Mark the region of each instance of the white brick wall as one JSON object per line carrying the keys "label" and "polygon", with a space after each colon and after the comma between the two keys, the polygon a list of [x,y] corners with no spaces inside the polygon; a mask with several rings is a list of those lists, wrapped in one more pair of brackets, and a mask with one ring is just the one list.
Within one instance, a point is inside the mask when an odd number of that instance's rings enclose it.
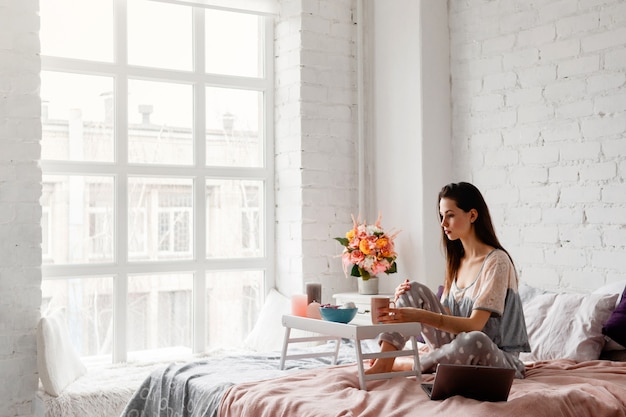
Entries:
{"label": "white brick wall", "polygon": [[276,32],[277,77],[276,132],[277,177],[276,198],[277,284],[284,293],[302,292],[304,282],[313,281],[322,283],[324,302],[330,302],[332,293],[351,289],[354,282],[342,279],[341,261],[333,256],[341,252],[341,246],[331,238],[343,235],[351,225],[350,215],[357,205],[356,112],[356,28],[352,19],[355,6],[354,0],[289,0],[281,2],[281,17]]}
{"label": "white brick wall", "polygon": [[37,163],[40,153],[40,122],[39,79],[38,4],[37,0],[9,1],[0,1],[0,373],[4,382],[0,386],[0,417],[30,416],[32,412],[32,402],[37,385],[35,329],[39,318],[41,298],[40,285],[41,241],[39,199],[41,192],[41,173]]}
{"label": "white brick wall", "polygon": [[626,165],[626,5],[622,0],[590,1],[550,0],[520,2],[506,1],[495,2],[449,2],[450,16],[454,167],[456,180],[470,180],[485,192],[506,247],[510,249],[525,282],[550,289],[589,290],[626,275],[626,239],[621,229],[626,222],[626,190],[623,185]]}

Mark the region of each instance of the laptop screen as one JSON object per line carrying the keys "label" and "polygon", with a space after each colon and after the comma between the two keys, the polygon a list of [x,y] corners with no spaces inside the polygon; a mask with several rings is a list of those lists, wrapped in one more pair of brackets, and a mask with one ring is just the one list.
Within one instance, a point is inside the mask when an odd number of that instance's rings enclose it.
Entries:
{"label": "laptop screen", "polygon": [[515,369],[469,365],[447,364],[439,364],[436,372],[435,379],[433,384],[422,384],[424,389],[428,393],[432,389],[429,396],[434,400],[441,400],[455,395],[459,395],[483,401],[506,401],[512,385],[515,373]]}

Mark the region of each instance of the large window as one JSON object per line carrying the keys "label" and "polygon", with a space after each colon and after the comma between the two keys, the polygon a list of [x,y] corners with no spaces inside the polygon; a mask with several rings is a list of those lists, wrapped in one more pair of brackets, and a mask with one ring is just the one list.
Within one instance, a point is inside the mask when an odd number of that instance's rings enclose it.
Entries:
{"label": "large window", "polygon": [[73,342],[82,356],[114,362],[204,351],[241,342],[251,329],[273,275],[271,227],[273,223],[272,70],[272,18],[262,14],[149,0],[40,0],[41,36],[42,159],[43,179],[42,208],[43,309],[64,308]]}

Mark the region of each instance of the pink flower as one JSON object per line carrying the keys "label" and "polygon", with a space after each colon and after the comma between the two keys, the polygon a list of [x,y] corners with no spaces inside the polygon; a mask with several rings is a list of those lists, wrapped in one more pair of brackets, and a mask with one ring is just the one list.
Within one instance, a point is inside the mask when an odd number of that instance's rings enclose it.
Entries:
{"label": "pink flower", "polygon": [[365,254],[359,250],[353,250],[355,251],[348,252],[350,263],[354,264],[358,264],[364,261],[365,257]]}
{"label": "pink flower", "polygon": [[355,220],[352,215],[353,224],[353,228],[346,233],[345,238],[334,238],[344,246],[342,257],[342,261],[344,272],[347,276],[349,269],[352,276],[359,276],[366,280],[372,275],[376,275],[384,272],[388,274],[397,272],[396,262],[397,254],[395,250],[394,240],[399,232],[396,232],[390,235],[385,232],[381,225],[381,217],[380,215],[374,225],[369,225],[365,222],[360,223],[360,218]]}

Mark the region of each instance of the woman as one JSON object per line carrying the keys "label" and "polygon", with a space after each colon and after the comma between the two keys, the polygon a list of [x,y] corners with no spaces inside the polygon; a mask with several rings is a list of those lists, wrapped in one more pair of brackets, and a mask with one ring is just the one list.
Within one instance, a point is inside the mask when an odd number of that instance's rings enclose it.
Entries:
{"label": "woman", "polygon": [[[470,183],[460,182],[444,186],[439,194],[439,211],[442,230],[442,239],[447,262],[443,294],[440,301],[424,284],[406,281],[397,288],[395,294],[397,308],[381,309],[379,319],[382,323],[415,321],[422,323],[422,334],[430,351],[420,358],[422,372],[434,371],[438,363],[453,363],[514,368],[517,378],[524,378],[524,365],[518,358],[520,352],[530,351],[521,301],[518,292],[518,281],[513,262],[508,253],[500,244],[494,230],[488,208],[479,190]],[[397,333],[383,333],[380,337],[381,351],[401,350],[407,338]],[[374,361],[366,373],[381,373],[408,367],[408,363],[394,365],[394,358],[382,358]]]}

